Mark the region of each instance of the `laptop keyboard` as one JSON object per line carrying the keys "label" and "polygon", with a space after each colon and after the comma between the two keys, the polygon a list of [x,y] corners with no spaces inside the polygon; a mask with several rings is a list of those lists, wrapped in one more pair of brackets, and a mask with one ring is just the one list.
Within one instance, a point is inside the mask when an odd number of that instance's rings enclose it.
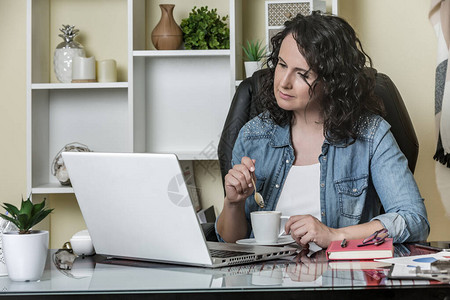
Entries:
{"label": "laptop keyboard", "polygon": [[238,251],[224,250],[217,250],[211,249],[209,250],[212,257],[223,258],[233,257],[238,256],[247,255],[251,255],[255,253],[251,252]]}

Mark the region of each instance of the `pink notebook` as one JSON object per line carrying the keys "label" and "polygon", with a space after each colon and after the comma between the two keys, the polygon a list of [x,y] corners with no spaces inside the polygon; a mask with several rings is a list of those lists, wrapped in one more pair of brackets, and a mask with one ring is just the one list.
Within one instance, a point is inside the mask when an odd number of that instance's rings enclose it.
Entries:
{"label": "pink notebook", "polygon": [[347,247],[341,247],[341,241],[332,241],[326,251],[327,259],[332,260],[363,260],[389,258],[393,257],[393,238],[386,238],[383,244],[377,245],[370,245],[362,247],[358,247],[357,245],[362,244],[363,239],[347,240]]}

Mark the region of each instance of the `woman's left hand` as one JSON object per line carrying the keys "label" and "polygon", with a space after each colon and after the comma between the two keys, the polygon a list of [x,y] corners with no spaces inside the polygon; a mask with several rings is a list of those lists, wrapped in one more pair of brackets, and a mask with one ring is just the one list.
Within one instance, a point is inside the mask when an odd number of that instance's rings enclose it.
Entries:
{"label": "woman's left hand", "polygon": [[307,245],[309,242],[313,242],[319,246],[323,248],[327,248],[331,242],[331,241],[340,239],[338,231],[339,230],[328,227],[316,218],[310,215],[297,215],[295,216],[291,216],[285,225],[285,232],[291,235],[296,242],[303,247]]}

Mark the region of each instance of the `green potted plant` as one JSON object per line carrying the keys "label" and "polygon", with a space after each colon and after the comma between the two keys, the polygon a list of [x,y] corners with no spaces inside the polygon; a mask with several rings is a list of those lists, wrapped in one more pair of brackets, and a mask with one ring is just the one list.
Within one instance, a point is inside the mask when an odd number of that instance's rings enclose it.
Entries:
{"label": "green potted plant", "polygon": [[208,6],[202,7],[198,9],[195,6],[189,14],[188,18],[182,19],[180,26],[182,30],[185,49],[191,50],[192,49],[229,49],[230,45],[229,30],[226,22],[229,16],[221,17],[217,14],[217,9],[208,10]]}
{"label": "green potted plant", "polygon": [[262,68],[262,60],[266,54],[266,46],[261,43],[263,42],[259,40],[255,41],[251,41],[247,40],[246,46],[242,46],[245,56],[246,60],[244,62],[246,77],[250,77],[256,71]]}
{"label": "green potted plant", "polygon": [[54,209],[45,209],[45,198],[41,203],[33,204],[29,197],[26,201],[22,200],[20,209],[13,205],[5,202],[2,207],[8,212],[5,214],[0,214],[0,217],[12,223],[17,227],[17,231],[3,232],[3,252],[8,273],[11,280],[16,281],[35,281],[40,279],[43,273],[47,256],[49,236],[48,231],[40,230],[33,230],[32,227],[39,223],[49,215]]}

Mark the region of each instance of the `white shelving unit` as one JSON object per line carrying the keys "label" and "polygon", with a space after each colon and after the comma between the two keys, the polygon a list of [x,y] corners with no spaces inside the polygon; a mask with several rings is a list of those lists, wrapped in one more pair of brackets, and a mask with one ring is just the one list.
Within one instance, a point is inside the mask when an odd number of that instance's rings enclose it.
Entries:
{"label": "white shelving unit", "polygon": [[[88,145],[91,150],[101,152],[174,152],[183,160],[217,159],[216,149],[222,128],[235,87],[236,59],[236,44],[240,45],[239,35],[241,0],[229,0],[230,50],[181,50],[167,51],[147,50],[145,46],[150,34],[145,27],[147,10],[159,10],[158,1],[150,0],[117,0],[112,3],[96,0],[106,6],[97,13],[107,13],[110,5],[127,3],[127,37],[117,37],[110,43],[127,43],[127,81],[114,83],[81,83],[67,84],[51,82],[53,52],[50,31],[53,0],[27,0],[27,175],[28,193],[38,194],[73,193],[71,187],[63,187],[51,173],[51,164],[54,157],[63,146],[72,142],[79,142]],[[215,0],[203,1],[199,4],[194,0],[189,0],[195,6],[215,7]],[[78,0],[67,0],[76,6]],[[108,24],[98,24],[108,30]],[[181,3],[187,0],[176,0],[174,4]]]}

